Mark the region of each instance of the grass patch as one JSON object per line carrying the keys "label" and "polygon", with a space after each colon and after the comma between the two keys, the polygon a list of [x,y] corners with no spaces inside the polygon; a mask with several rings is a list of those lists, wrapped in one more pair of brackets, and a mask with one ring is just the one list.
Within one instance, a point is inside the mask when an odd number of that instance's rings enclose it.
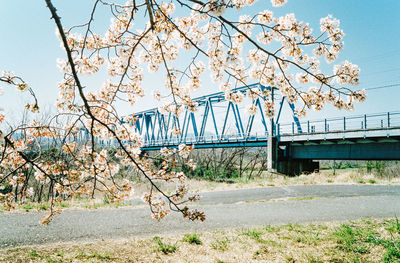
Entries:
{"label": "grass patch", "polygon": [[396,216],[395,220],[389,220],[387,221],[388,225],[387,230],[391,233],[396,233],[400,234],[400,222],[398,218]]}
{"label": "grass patch", "polygon": [[89,259],[95,259],[103,261],[109,261],[113,259],[113,258],[111,254],[112,253],[106,252],[101,253],[97,251],[91,251],[87,252],[82,250],[79,250],[78,253],[75,258],[78,259],[86,260]]}
{"label": "grass patch", "polygon": [[267,243],[268,241],[263,239],[262,236],[264,233],[261,228],[260,230],[257,229],[247,229],[242,231],[242,235],[243,235],[247,236],[253,239],[259,243]]}
{"label": "grass patch", "polygon": [[371,247],[366,240],[372,236],[373,234],[367,231],[364,231],[358,228],[349,225],[343,224],[336,230],[333,234],[337,239],[338,246],[346,251],[358,253],[363,254],[369,252]]}
{"label": "grass patch", "polygon": [[29,258],[34,259],[39,256],[38,252],[35,250],[28,252],[28,254]]}
{"label": "grass patch", "polygon": [[27,203],[23,205],[22,208],[23,210],[28,211],[36,208],[35,207],[32,203]]}
{"label": "grass patch", "polygon": [[364,179],[359,179],[358,178],[357,183],[361,184],[365,184],[366,183]]}
{"label": "grass patch", "polygon": [[372,184],[376,184],[377,183],[375,179],[370,179],[369,178],[368,183]]}
{"label": "grass patch", "polygon": [[182,240],[184,242],[188,242],[186,243],[192,244],[201,245],[202,243],[200,239],[197,234],[185,234],[185,235]]}
{"label": "grass patch", "polygon": [[211,247],[216,250],[222,251],[226,251],[228,250],[228,246],[230,242],[231,241],[227,238],[226,237],[219,239],[215,240],[211,243]]}
{"label": "grass patch", "polygon": [[157,250],[165,254],[168,254],[176,252],[177,248],[176,244],[170,244],[164,243],[160,237],[154,237],[153,240],[156,244],[157,246]]}

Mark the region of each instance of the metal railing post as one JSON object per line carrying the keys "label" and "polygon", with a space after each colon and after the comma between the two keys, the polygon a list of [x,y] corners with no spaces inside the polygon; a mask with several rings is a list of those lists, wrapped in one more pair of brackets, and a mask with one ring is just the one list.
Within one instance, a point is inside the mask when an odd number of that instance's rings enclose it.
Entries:
{"label": "metal railing post", "polygon": [[327,119],[324,119],[324,124],[325,128],[324,126],[325,130],[325,134],[327,131]]}
{"label": "metal railing post", "polygon": [[364,128],[366,131],[367,127],[367,116],[365,113],[364,118]]}
{"label": "metal railing post", "polygon": [[343,117],[343,128],[345,132],[346,129],[346,117]]}
{"label": "metal railing post", "polygon": [[310,132],[310,123],[308,119],[307,124],[307,130],[309,134]]}
{"label": "metal railing post", "polygon": [[292,134],[294,134],[294,122],[292,122]]}
{"label": "metal railing post", "polygon": [[387,126],[389,129],[390,125],[390,112],[388,112],[387,115]]}
{"label": "metal railing post", "polygon": [[277,136],[280,136],[280,125],[278,122],[277,127]]}

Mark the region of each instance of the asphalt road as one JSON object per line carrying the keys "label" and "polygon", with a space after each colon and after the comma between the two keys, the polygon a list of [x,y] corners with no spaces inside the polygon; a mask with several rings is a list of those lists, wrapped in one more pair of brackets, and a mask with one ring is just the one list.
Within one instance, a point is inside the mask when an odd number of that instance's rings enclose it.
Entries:
{"label": "asphalt road", "polygon": [[[152,236],[173,233],[180,233],[228,228],[235,228],[274,224],[345,220],[357,219],[363,217],[374,217],[378,218],[400,216],[400,186],[349,185],[345,186],[335,186],[304,186],[276,187],[203,193],[203,199],[195,206],[206,212],[207,219],[204,223],[190,222],[178,214],[172,214],[160,222],[152,219],[148,208],[143,206],[114,209],[80,210],[66,210],[61,214],[56,216],[49,226],[42,226],[38,223],[44,213],[0,213],[0,247],[10,247],[24,245],[78,240],[87,241],[96,239],[123,238],[138,236]],[[139,204],[139,200],[133,202]]]}

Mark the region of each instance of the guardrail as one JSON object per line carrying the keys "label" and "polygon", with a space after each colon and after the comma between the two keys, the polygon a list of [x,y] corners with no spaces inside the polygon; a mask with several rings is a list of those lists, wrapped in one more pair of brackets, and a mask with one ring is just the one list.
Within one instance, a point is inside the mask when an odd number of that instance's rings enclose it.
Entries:
{"label": "guardrail", "polygon": [[240,134],[234,135],[212,136],[207,136],[189,137],[185,139],[179,138],[174,138],[161,140],[147,141],[144,142],[144,146],[163,146],[183,144],[203,144],[220,143],[235,142],[258,141],[267,140],[267,134],[256,134],[254,135],[246,135]]}
{"label": "guardrail", "polygon": [[388,113],[368,114],[355,116],[351,116],[339,118],[329,118],[318,120],[300,122],[301,130],[297,128],[296,123],[277,124],[276,131],[278,136],[302,134],[325,133],[358,131],[367,130],[388,129],[400,127],[400,112],[386,112]]}

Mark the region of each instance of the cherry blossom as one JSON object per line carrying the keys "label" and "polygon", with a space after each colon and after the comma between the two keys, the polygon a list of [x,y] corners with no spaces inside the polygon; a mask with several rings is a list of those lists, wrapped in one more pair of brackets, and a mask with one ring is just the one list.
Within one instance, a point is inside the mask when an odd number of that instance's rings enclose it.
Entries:
{"label": "cherry blossom", "polygon": [[[133,109],[142,98],[150,93],[143,83],[148,73],[162,81],[164,87],[154,87],[152,94],[161,115],[172,118],[164,136],[179,139],[182,134],[178,119],[185,113],[196,113],[199,105],[193,98],[195,93],[203,89],[207,74],[214,83],[215,92],[221,92],[227,101],[236,104],[246,103],[248,114],[255,115],[260,105],[268,119],[274,116],[275,106],[270,89],[249,87],[253,83],[259,83],[265,87],[270,87],[296,105],[297,116],[304,116],[309,109],[320,110],[328,103],[339,109],[353,110],[355,102],[363,102],[366,97],[365,90],[353,90],[359,83],[360,68],[346,60],[336,65],[328,65],[336,62],[344,47],[345,34],[340,27],[340,21],[331,15],[321,18],[319,28],[313,29],[311,25],[297,19],[293,13],[277,16],[269,9],[250,14],[244,14],[244,7],[254,5],[255,0],[166,1],[160,0],[128,1],[124,4],[111,1],[97,1],[92,11],[92,16],[87,23],[66,28],[51,0],[45,0],[57,27],[57,36],[66,55],[55,62],[63,75],[58,84],[59,95],[55,103],[59,111],[45,122],[33,121],[10,130],[0,130],[0,182],[8,184],[14,191],[0,195],[0,200],[7,209],[13,209],[18,202],[32,198],[34,191],[26,185],[26,174],[31,173],[39,184],[48,187],[51,210],[41,221],[46,225],[60,210],[54,207],[65,198],[83,195],[94,197],[95,192],[106,194],[111,202],[119,202],[129,197],[134,189],[133,183],[125,178],[118,178],[121,168],[128,167],[147,179],[151,190],[142,197],[148,203],[153,217],[159,221],[173,210],[192,220],[205,220],[205,215],[201,211],[191,210],[182,204],[188,201],[196,201],[198,196],[192,195],[186,183],[186,176],[176,164],[176,158],[182,158],[188,167],[195,170],[196,164],[189,158],[194,146],[179,145],[177,149],[162,148],[155,156],[142,150],[144,138],[137,132],[137,118]],[[39,110],[38,101],[30,85],[12,72],[4,71],[0,77],[0,82],[15,88],[16,92],[26,92],[33,96],[24,108],[36,114]],[[101,6],[112,11],[109,25],[103,31],[92,25],[98,16],[97,9]],[[176,185],[175,191],[170,195],[158,186],[160,181]],[[105,75],[101,86],[87,87],[86,78],[101,79]],[[127,103],[133,108],[130,115],[120,114],[120,103]],[[287,0],[271,0],[271,6],[278,7],[286,4]],[[0,124],[7,120],[4,110],[0,108]],[[245,94],[235,91],[236,87],[249,86]],[[145,22],[138,23],[137,17],[145,17]],[[46,148],[55,148],[57,154],[47,151]],[[324,71],[325,67],[332,67],[331,71]],[[68,125],[60,124],[61,120],[66,121]],[[101,141],[108,143],[109,149]]]}

